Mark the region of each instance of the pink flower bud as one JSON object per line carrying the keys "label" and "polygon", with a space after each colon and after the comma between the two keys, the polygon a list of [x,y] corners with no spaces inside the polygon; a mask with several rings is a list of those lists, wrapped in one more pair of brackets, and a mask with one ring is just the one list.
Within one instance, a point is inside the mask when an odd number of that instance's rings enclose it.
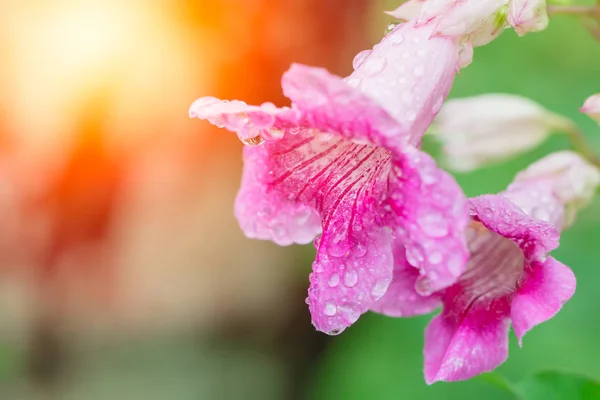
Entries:
{"label": "pink flower bud", "polygon": [[580,111],[586,114],[591,118],[598,122],[600,125],[600,93],[591,96],[585,101],[583,105],[580,109]]}
{"label": "pink flower bud", "polygon": [[546,0],[511,0],[509,7],[508,23],[516,30],[517,34],[521,36],[529,32],[535,32],[543,30],[548,26],[548,17],[546,9]]}
{"label": "pink flower bud", "polygon": [[432,133],[442,142],[447,164],[451,168],[458,171],[470,171],[483,166],[504,160],[534,148],[543,142],[552,131],[567,129],[572,124],[570,120],[550,112],[531,100],[520,96],[507,94],[485,94],[477,96],[447,101],[436,119]]}

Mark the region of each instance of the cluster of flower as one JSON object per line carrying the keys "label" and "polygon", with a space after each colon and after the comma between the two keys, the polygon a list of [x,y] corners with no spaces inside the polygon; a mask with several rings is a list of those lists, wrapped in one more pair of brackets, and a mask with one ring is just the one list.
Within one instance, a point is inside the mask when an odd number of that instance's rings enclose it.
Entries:
{"label": "cluster of flower", "polygon": [[[433,158],[420,149],[421,139],[428,129],[442,141],[451,168],[469,170],[531,148],[553,130],[573,130],[573,123],[525,99],[504,94],[445,101],[457,72],[471,62],[474,47],[488,43],[510,26],[519,34],[545,29],[548,19],[544,0],[410,0],[391,13],[402,22],[391,25],[380,43],[354,57],[354,73],[343,79],[318,68],[294,64],[283,76],[282,87],[292,106],[279,108],[270,103],[254,106],[204,97],[193,103],[189,114],[236,133],[244,143],[245,169],[234,211],[247,237],[271,240],[281,245],[314,243],[317,250],[307,300],[315,328],[329,334],[339,334],[368,310],[399,318],[428,313],[441,306],[443,311],[430,322],[425,337],[425,377],[427,382],[461,380],[495,369],[508,355],[508,330],[511,323],[520,342],[529,329],[554,316],[575,291],[575,278],[571,270],[548,254],[558,246],[559,232],[572,224],[577,211],[589,202],[600,182],[600,172],[592,162],[575,152],[565,151],[549,155],[520,173],[503,193],[467,198],[452,176],[437,166]],[[600,114],[599,97],[591,97],[581,110],[597,118]]]}

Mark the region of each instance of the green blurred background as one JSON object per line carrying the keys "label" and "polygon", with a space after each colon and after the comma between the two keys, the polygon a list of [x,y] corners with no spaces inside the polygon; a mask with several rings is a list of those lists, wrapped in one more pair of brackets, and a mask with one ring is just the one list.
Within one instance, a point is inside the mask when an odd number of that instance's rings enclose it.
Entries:
{"label": "green blurred background", "polygon": [[[27,37],[33,26],[41,25],[85,2],[32,0],[18,4],[3,3],[5,27],[0,32],[0,48],[9,64],[0,77],[3,87],[0,119],[2,164],[5,172],[0,210],[8,222],[0,238],[3,255],[0,336],[0,399],[71,399],[75,400],[134,399],[347,399],[511,399],[511,395],[482,377],[461,383],[426,385],[422,373],[423,332],[431,316],[397,320],[369,313],[337,338],[314,332],[304,300],[314,250],[311,246],[283,248],[244,239],[231,215],[241,169],[240,145],[234,137],[198,121],[187,121],[186,109],[196,96],[212,95],[255,103],[270,101],[283,104],[278,80],[292,61],[323,66],[340,75],[350,72],[353,54],[378,42],[391,19],[380,12],[398,6],[398,1],[334,0],[172,1],[110,2],[109,22],[131,7],[141,25],[123,25],[133,44],[117,56],[100,55],[92,66],[81,67],[81,80],[66,72],[67,60],[41,51],[48,46]],[[521,37],[508,30],[489,45],[476,49],[473,64],[460,72],[450,96],[459,97],[494,92],[521,94],[575,120],[599,152],[600,128],[577,111],[589,94],[600,92],[600,45],[575,17],[555,17],[546,31]],[[577,293],[557,316],[526,334],[522,350],[511,336],[510,357],[496,372],[514,383],[540,370],[575,372],[600,381],[600,268],[600,200],[581,212],[575,225],[562,235],[561,246],[553,255],[574,269],[578,279]],[[503,190],[517,172],[542,155],[571,146],[566,136],[555,135],[534,151],[501,164],[456,177],[470,196]],[[74,18],[83,24],[66,33],[70,39],[86,30],[86,18],[77,13]],[[40,38],[61,29],[62,23],[39,30]],[[425,148],[437,154],[437,145],[427,140]],[[66,117],[57,122],[48,115],[61,112]],[[40,85],[59,81],[40,92]],[[55,74],[48,63],[57,61]]]}

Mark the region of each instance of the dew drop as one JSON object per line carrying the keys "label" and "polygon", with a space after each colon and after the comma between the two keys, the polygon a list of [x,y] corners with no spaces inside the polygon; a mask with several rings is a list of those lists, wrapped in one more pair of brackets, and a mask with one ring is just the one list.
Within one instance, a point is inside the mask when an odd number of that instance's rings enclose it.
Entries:
{"label": "dew drop", "polygon": [[327,303],[324,308],[324,314],[328,316],[333,316],[336,314],[337,310],[336,306],[332,303]]}
{"label": "dew drop", "polygon": [[427,53],[425,50],[421,49],[420,49],[417,51],[417,55],[420,57],[424,57],[428,54]]}
{"label": "dew drop", "polygon": [[352,64],[354,69],[358,69],[365,61],[372,52],[372,50],[364,50],[360,52],[354,57]]}
{"label": "dew drop", "polygon": [[327,250],[328,254],[332,256],[337,258],[345,256],[347,251],[346,246],[343,245],[338,243],[337,244],[333,244],[329,246]]}
{"label": "dew drop", "polygon": [[398,45],[404,42],[404,38],[401,34],[397,33],[390,37],[390,43],[394,45]]}
{"label": "dew drop", "polygon": [[371,296],[372,296],[374,300],[376,300],[382,297],[385,293],[389,285],[390,280],[388,279],[381,279],[376,282],[371,291]]}
{"label": "dew drop", "polygon": [[252,146],[256,146],[260,145],[264,143],[264,139],[259,135],[260,136],[257,136],[250,138],[241,139],[242,143],[246,145]]}
{"label": "dew drop", "polygon": [[265,140],[266,141],[277,141],[283,138],[285,131],[280,129],[270,128],[272,129],[265,129],[261,131],[261,135]]}
{"label": "dew drop", "polygon": [[356,271],[348,269],[344,274],[343,281],[345,286],[350,288],[355,286],[358,280],[358,275]]}
{"label": "dew drop", "polygon": [[357,257],[363,257],[367,252],[367,247],[360,243],[356,245],[353,250],[353,254]]}
{"label": "dew drop", "polygon": [[343,313],[349,323],[352,324],[357,321],[361,314],[361,307],[357,304],[352,302],[348,302],[338,306],[338,310]]}
{"label": "dew drop", "polygon": [[320,246],[322,236],[321,235],[317,236],[314,240],[314,245],[315,249],[317,249],[318,250]]}
{"label": "dew drop", "polygon": [[365,74],[369,76],[373,76],[379,73],[384,69],[386,62],[385,58],[377,57],[370,57],[364,64],[363,69]]}
{"label": "dew drop", "polygon": [[358,88],[360,85],[362,81],[362,79],[357,77],[350,77],[346,79],[345,80],[346,84],[355,88]]}
{"label": "dew drop", "polygon": [[442,106],[444,101],[444,97],[442,96],[440,96],[436,101],[432,107],[432,113],[434,113],[434,114],[439,112]]}
{"label": "dew drop", "polygon": [[429,253],[427,257],[430,263],[433,264],[438,264],[442,261],[443,257],[441,253],[438,251],[431,251],[433,252]]}
{"label": "dew drop", "polygon": [[335,273],[331,275],[329,280],[328,282],[328,286],[333,288],[334,287],[338,286],[338,285],[340,281],[340,276],[336,273]]}
{"label": "dew drop", "polygon": [[418,246],[414,245],[406,248],[406,253],[405,255],[407,260],[412,266],[416,267],[420,265],[424,258],[422,252]]}
{"label": "dew drop", "polygon": [[322,263],[318,262],[315,262],[314,265],[313,270],[314,268],[314,272],[318,273],[322,273],[324,270]]}
{"label": "dew drop", "polygon": [[317,131],[316,133],[315,131],[315,137],[319,140],[323,142],[327,142],[334,138],[335,137],[335,133]]}
{"label": "dew drop", "polygon": [[429,212],[425,211],[418,216],[417,221],[420,227],[425,234],[430,237],[435,238],[445,237],[448,233],[449,229],[448,225],[446,221],[439,213],[433,212]]}
{"label": "dew drop", "polygon": [[385,33],[386,35],[394,30],[399,24],[394,22],[393,23],[389,23],[386,27],[384,31],[384,35]]}
{"label": "dew drop", "polygon": [[413,75],[416,77],[420,77],[424,75],[425,71],[424,67],[422,66],[416,66],[413,70]]}
{"label": "dew drop", "polygon": [[451,255],[447,262],[447,267],[451,274],[455,276],[459,276],[463,271],[465,264],[462,257],[461,256],[457,254],[452,254],[454,255]]}

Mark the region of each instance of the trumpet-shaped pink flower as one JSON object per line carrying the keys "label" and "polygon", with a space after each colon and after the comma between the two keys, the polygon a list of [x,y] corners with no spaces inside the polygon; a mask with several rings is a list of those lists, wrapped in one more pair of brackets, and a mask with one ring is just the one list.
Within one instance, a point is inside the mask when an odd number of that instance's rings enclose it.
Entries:
{"label": "trumpet-shaped pink flower", "polygon": [[[321,233],[315,241],[316,253],[307,301],[315,328],[335,335],[351,324],[386,292],[392,277],[394,254],[404,248],[416,276],[412,282],[420,293],[427,294],[452,285],[463,271],[467,256],[464,235],[467,219],[466,198],[452,177],[437,167],[432,158],[418,149],[421,137],[439,110],[451,86],[458,64],[458,49],[454,38],[432,37],[430,26],[399,25],[371,50],[360,53],[354,60],[355,72],[344,80],[323,70],[294,64],[282,78],[283,93],[292,100],[292,107],[277,108],[273,105],[249,106],[241,102],[225,102],[210,98],[199,99],[191,107],[190,114],[237,133],[244,143],[262,145],[245,147],[242,185],[235,204],[235,213],[247,237],[271,240],[279,244],[308,243]],[[430,251],[440,255],[438,260],[432,260],[423,256]]]}
{"label": "trumpet-shaped pink flower", "polygon": [[[526,332],[555,315],[575,291],[575,277],[569,268],[547,254],[558,246],[559,233],[555,225],[562,226],[565,216],[565,203],[559,193],[564,192],[565,178],[559,175],[554,181],[550,175],[543,180],[519,179],[500,195],[486,195],[469,199],[471,222],[466,232],[470,256],[466,269],[455,284],[429,296],[420,296],[413,290],[409,280],[414,279],[414,272],[406,265],[396,264],[393,281],[385,295],[371,309],[392,316],[406,316],[427,313],[442,305],[444,310],[430,322],[425,335],[425,376],[427,383],[468,379],[481,373],[491,371],[504,362],[508,355],[508,331],[511,322],[520,344]],[[538,161],[536,170],[555,162],[550,158]]]}

